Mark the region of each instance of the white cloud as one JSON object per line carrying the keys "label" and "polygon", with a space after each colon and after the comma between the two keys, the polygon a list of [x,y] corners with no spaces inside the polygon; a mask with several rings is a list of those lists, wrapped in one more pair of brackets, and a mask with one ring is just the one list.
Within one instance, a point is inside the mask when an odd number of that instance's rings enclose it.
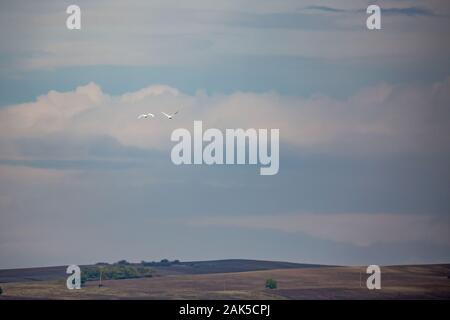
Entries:
{"label": "white cloud", "polygon": [[138,91],[124,94],[121,98],[122,102],[129,103],[135,103],[143,100],[148,97],[164,95],[165,94],[175,96],[179,95],[179,91],[169,86],[163,85],[156,85],[145,88]]}
{"label": "white cloud", "polygon": [[[279,128],[281,141],[302,152],[350,152],[368,154],[372,153],[413,152],[448,152],[450,141],[450,109],[450,79],[440,84],[417,86],[392,86],[384,85],[368,88],[343,101],[321,96],[309,98],[283,96],[273,92],[259,94],[239,92],[228,95],[217,94],[209,96],[200,92],[195,95],[186,95],[171,87],[158,85],[117,96],[107,95],[93,82],[69,92],[50,91],[33,102],[10,106],[0,111],[0,140],[3,158],[11,157],[19,158],[23,156],[15,146],[22,139],[35,139],[45,141],[71,142],[75,140],[86,141],[95,136],[110,136],[124,145],[150,149],[168,150],[172,145],[169,138],[173,129],[181,127],[191,129],[194,120],[203,120],[204,127],[229,128]],[[161,117],[160,111],[172,112],[180,109],[180,114],[171,122]],[[137,121],[136,116],[145,112],[152,112],[158,116],[154,119]]]}
{"label": "white cloud", "polygon": [[[167,150],[172,147],[170,136],[173,129],[181,127],[191,129],[195,120],[203,120],[204,127],[229,128],[279,128],[282,142],[301,152],[334,152],[362,154],[416,152],[420,153],[439,152],[448,153],[450,144],[450,78],[443,82],[432,85],[410,86],[396,86],[382,85],[365,89],[346,100],[337,100],[322,96],[307,98],[280,95],[274,92],[262,93],[252,93],[238,92],[227,95],[219,94],[209,95],[199,92],[194,95],[183,94],[174,88],[161,85],[152,86],[118,96],[111,96],[102,92],[98,85],[91,83],[69,92],[50,91],[33,102],[6,107],[0,110],[0,142],[3,158],[20,158],[24,156],[17,147],[18,140],[29,139],[60,142],[87,141],[94,136],[109,136],[124,145],[150,149]],[[160,111],[173,112],[180,109],[179,115],[169,122],[161,116]],[[137,121],[137,115],[151,111],[158,116],[154,119]]]}

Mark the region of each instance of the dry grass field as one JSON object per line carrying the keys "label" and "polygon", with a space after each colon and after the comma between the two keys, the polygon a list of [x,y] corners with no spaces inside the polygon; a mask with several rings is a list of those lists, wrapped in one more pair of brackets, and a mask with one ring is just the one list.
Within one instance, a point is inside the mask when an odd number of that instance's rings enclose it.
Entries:
{"label": "dry grass field", "polygon": [[[103,281],[103,286],[99,287],[97,281],[90,281],[80,290],[67,290],[64,280],[11,282],[2,284],[3,294],[0,299],[450,299],[450,265],[424,265],[422,266],[400,266],[382,267],[382,290],[368,290],[365,285],[366,276],[364,267],[321,267],[280,269],[223,273],[157,275],[151,278]],[[278,284],[277,289],[265,289],[265,282],[269,277],[277,280]]]}

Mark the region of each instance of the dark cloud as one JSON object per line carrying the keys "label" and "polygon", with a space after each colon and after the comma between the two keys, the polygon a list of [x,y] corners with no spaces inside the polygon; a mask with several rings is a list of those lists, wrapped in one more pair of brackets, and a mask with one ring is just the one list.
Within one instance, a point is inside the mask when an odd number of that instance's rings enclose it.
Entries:
{"label": "dark cloud", "polygon": [[331,7],[323,6],[309,6],[305,9],[321,11],[326,12],[338,13],[339,12],[349,12],[343,9],[340,9]]}
{"label": "dark cloud", "polygon": [[[399,8],[384,8],[382,5],[380,6],[382,14],[396,15],[413,16],[436,16],[436,14],[430,9],[423,7],[419,7],[415,6]],[[309,10],[330,13],[366,13],[366,9],[354,10],[348,10],[331,7],[325,6],[309,6],[304,9]]]}
{"label": "dark cloud", "polygon": [[420,7],[407,7],[405,8],[382,8],[382,13],[385,14],[396,15],[417,16],[436,16],[436,14],[431,10],[426,8]]}

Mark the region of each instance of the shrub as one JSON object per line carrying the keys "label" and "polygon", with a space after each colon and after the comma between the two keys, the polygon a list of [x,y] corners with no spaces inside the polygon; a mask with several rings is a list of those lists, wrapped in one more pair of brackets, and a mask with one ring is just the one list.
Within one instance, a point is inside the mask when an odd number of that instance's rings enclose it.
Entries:
{"label": "shrub", "polygon": [[152,276],[152,272],[150,268],[146,267],[138,267],[130,265],[117,264],[111,265],[99,267],[98,266],[84,267],[82,270],[81,281],[83,285],[86,281],[99,280],[101,271],[103,280],[118,279],[124,279],[135,278],[150,277]]}
{"label": "shrub", "polygon": [[172,265],[180,264],[182,263],[178,260],[175,260],[171,261],[167,259],[163,259],[158,262],[154,261],[152,261],[150,262],[142,260],[140,264],[143,266],[149,266],[164,267],[168,267]]}
{"label": "shrub", "polygon": [[162,259],[159,263],[160,266],[170,266],[171,264],[169,260],[167,259]]}
{"label": "shrub", "polygon": [[265,287],[269,289],[276,289],[277,287],[277,281],[273,279],[267,279],[266,282]]}

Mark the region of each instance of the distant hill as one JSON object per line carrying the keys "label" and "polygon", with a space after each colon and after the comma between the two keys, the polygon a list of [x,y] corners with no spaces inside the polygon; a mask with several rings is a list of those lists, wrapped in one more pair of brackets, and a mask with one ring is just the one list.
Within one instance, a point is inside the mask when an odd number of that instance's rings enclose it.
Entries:
{"label": "distant hill", "polygon": [[[165,266],[158,265],[150,268],[155,271],[155,276],[162,275],[204,274],[221,273],[225,273],[268,270],[275,269],[310,268],[322,267],[322,265],[312,264],[305,264],[286,262],[239,259],[228,259],[226,260],[196,261],[181,262]],[[51,267],[43,267],[0,270],[0,283],[40,281],[46,281],[67,278],[66,270],[67,266],[53,266]]]}
{"label": "distant hill", "polygon": [[256,271],[276,269],[307,268],[313,268],[322,267],[322,265],[314,264],[304,264],[287,262],[258,260],[236,259],[228,259],[226,260],[196,261],[186,262],[181,262],[178,264],[167,267],[156,267],[155,270],[165,273],[188,274],[199,274],[222,273]]}
{"label": "distant hill", "polygon": [[53,266],[51,267],[22,268],[18,269],[8,269],[0,270],[0,283],[19,282],[42,281],[47,281],[59,279],[67,277],[66,272],[67,266]]}

